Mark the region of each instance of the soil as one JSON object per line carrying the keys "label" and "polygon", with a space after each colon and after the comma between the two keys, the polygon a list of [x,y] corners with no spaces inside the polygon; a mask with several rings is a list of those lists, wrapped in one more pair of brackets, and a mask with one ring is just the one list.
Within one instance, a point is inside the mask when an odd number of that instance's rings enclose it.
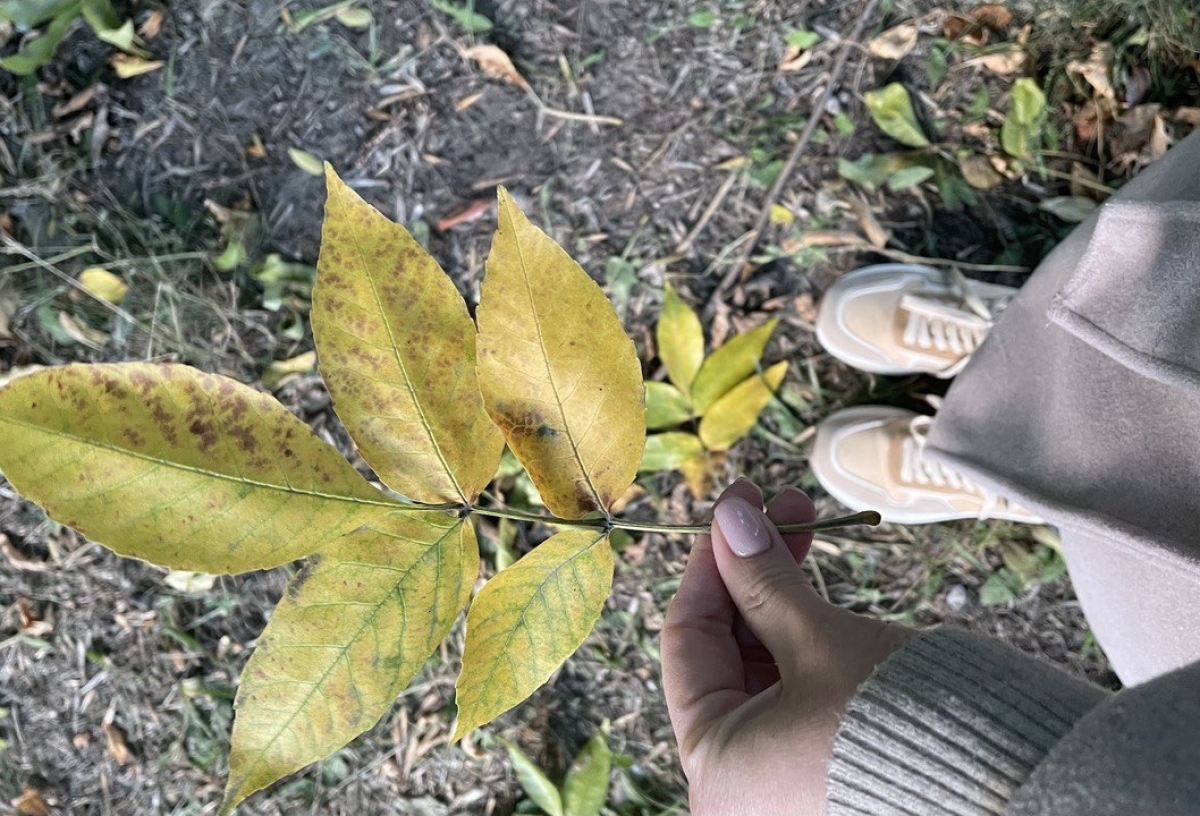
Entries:
{"label": "soil", "polygon": [[[313,264],[319,251],[323,183],[288,157],[293,148],[330,161],[361,194],[420,236],[473,303],[494,224],[493,212],[439,229],[503,184],[599,281],[629,286],[617,305],[646,360],[653,357],[652,327],[666,279],[703,309],[764,203],[766,185],[739,160],[765,166],[785,158],[833,65],[835,33],[851,29],[859,3],[758,1],[722,4],[714,27],[691,25],[692,2],[514,0],[476,5],[498,25],[487,37],[472,38],[422,1],[374,0],[375,33],[355,32],[330,19],[291,34],[280,20],[321,4],[259,0],[175,0],[149,49],[168,65],[146,76],[118,81],[105,63],[109,50],[80,28],[36,83],[0,79],[9,183],[0,198],[24,244],[39,258],[102,235],[100,251],[142,259],[172,251],[221,251],[219,207],[254,215],[248,251]],[[0,801],[13,802],[32,790],[57,814],[212,814],[223,785],[236,676],[283,587],[287,570],[220,579],[203,593],[170,588],[160,568],[117,557],[48,520],[0,480],[0,534],[17,554],[0,565]],[[579,653],[532,699],[456,747],[447,747],[461,625],[376,729],[327,760],[251,800],[245,814],[511,814],[521,792],[497,736],[512,739],[555,775],[605,720],[614,750],[626,756],[609,807],[620,814],[683,812],[686,791],[661,693],[657,635],[686,560],[687,540],[651,537],[626,550],[602,622]],[[1111,689],[1118,684],[1088,632],[1066,577],[1032,586],[1005,605],[981,607],[978,590],[1000,563],[995,537],[1034,549],[1028,530],[956,524],[909,529],[885,527],[856,538],[825,540],[811,563],[831,599],[857,610],[927,625],[950,622],[992,635]],[[38,322],[35,303],[63,299],[63,284],[37,263],[18,277],[24,304],[13,322],[22,342],[0,348],[0,376],[15,364],[178,357],[255,382],[267,363],[310,347],[283,332],[289,312],[303,316],[303,298],[279,312],[263,308],[260,285],[243,269],[229,275],[195,258],[153,265],[131,307],[157,308],[164,291],[179,300],[182,328],[171,341],[133,328],[126,346],[68,346]],[[784,317],[771,356],[795,359],[794,432],[776,415],[726,466],[766,484],[799,483],[816,495],[821,516],[839,512],[806,472],[803,429],[839,407],[873,400],[909,405],[939,385],[919,378],[885,383],[849,370],[823,353],[811,332],[812,301],[840,272],[882,257],[858,249],[809,258],[779,254],[716,305],[711,334],[741,330],[775,309]],[[1005,266],[972,274],[1016,285],[1067,227],[1035,205],[1061,187],[1030,188],[1014,180],[986,194],[976,207],[950,214],[929,194],[861,193],[897,246],[912,254]],[[855,222],[838,203],[852,194],[837,177],[837,160],[887,146],[865,113],[860,92],[895,79],[925,85],[921,50],[898,66],[856,53],[825,117],[843,111],[857,127],[808,148],[781,201],[799,218],[854,231]],[[350,457],[355,456],[316,375],[284,386],[280,399]],[[701,517],[711,505],[690,498],[675,475],[664,475],[630,512],[682,521]],[[460,51],[477,42],[494,43],[509,53],[533,92],[488,77]],[[981,87],[1008,86],[979,68],[964,67],[932,103],[953,113]],[[780,72],[786,30],[820,31],[827,39],[802,71]],[[101,124],[77,139],[46,111],[92,86],[98,90],[82,110]],[[875,22],[874,31],[933,7],[916,1]],[[775,225],[758,248],[766,254],[788,236]]]}

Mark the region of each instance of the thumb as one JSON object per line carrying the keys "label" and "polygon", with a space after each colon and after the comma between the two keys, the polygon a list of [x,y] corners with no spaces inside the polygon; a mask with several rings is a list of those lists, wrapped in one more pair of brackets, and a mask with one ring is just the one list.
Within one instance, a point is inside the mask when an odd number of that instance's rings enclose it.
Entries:
{"label": "thumb", "polygon": [[751,630],[771,653],[782,673],[798,663],[794,657],[813,641],[816,622],[824,606],[782,538],[777,528],[761,510],[740,497],[730,497],[719,502],[714,509],[712,532],[713,552],[721,576],[732,599]]}

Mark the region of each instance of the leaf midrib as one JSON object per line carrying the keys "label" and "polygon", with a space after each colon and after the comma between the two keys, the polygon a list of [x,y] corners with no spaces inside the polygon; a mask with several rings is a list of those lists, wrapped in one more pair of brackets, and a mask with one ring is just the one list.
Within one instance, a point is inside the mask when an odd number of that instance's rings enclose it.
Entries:
{"label": "leaf midrib", "polygon": [[[356,231],[352,231],[354,248],[365,271],[373,299],[387,334],[393,357],[404,380],[404,385],[412,400],[425,433],[429,440],[438,459],[462,502],[468,502],[466,494],[449,464],[433,431],[417,392],[410,378],[405,362],[401,353],[387,313],[384,308],[376,283],[376,279],[372,271]],[[343,193],[336,198],[343,211],[343,216],[350,220]]]}
{"label": "leaf midrib", "polygon": [[8,423],[34,432],[61,438],[77,444],[102,450],[115,455],[121,455],[217,480],[275,491],[289,495],[310,497],[361,505],[404,508],[404,504],[389,500],[381,493],[381,500],[377,501],[364,498],[306,490],[239,477],[152,456],[92,439],[6,416],[0,416],[0,422]]}

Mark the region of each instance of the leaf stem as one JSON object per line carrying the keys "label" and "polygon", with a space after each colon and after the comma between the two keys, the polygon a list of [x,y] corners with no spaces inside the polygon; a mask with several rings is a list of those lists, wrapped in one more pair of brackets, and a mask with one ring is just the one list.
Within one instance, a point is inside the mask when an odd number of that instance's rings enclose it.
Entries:
{"label": "leaf stem", "polygon": [[[412,509],[448,511],[466,510],[482,516],[546,524],[553,526],[584,529],[622,529],[632,531],[683,534],[709,533],[710,525],[675,525],[641,522],[616,518],[611,519],[601,518],[571,520],[506,508],[468,508],[455,504],[430,505],[412,504]],[[879,513],[871,510],[846,516],[778,526],[780,532],[812,532],[832,530],[855,525],[878,525],[881,521]]]}

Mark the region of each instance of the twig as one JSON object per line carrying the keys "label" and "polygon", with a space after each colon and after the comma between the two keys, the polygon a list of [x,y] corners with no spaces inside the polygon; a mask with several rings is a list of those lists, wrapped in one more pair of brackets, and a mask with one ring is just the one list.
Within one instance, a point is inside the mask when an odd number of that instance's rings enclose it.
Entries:
{"label": "twig", "polygon": [[548,106],[527,83],[523,88],[528,95],[535,103],[542,114],[555,118],[598,125],[623,126],[624,122],[621,118],[591,114],[585,114],[562,110]]}
{"label": "twig", "polygon": [[717,303],[735,283],[756,248],[767,225],[772,207],[776,203],[799,159],[806,149],[848,61],[849,56],[863,33],[880,0],[869,0],[859,15],[851,34],[843,40],[828,81],[817,101],[802,133],[766,197],[749,240],[736,261],[720,282],[703,311],[704,320],[709,322],[715,312]]}
{"label": "twig", "polygon": [[680,254],[687,253],[696,239],[703,231],[719,209],[728,195],[737,179],[739,174],[731,171],[695,225],[685,238],[675,247],[675,252]]}

